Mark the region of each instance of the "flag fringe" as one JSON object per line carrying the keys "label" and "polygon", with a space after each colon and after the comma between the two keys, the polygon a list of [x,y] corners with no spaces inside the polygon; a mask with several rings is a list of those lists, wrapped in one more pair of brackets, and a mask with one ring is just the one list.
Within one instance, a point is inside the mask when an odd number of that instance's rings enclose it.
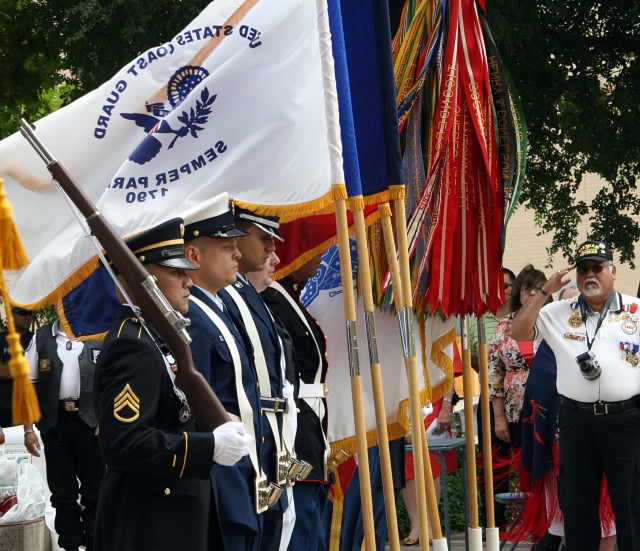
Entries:
{"label": "flag fringe", "polygon": [[405,185],[389,185],[389,200],[404,199],[406,195]]}
{"label": "flag fringe", "polygon": [[99,267],[99,261],[97,255],[88,260],[72,274],[56,289],[52,293],[33,303],[26,304],[16,303],[19,306],[31,310],[36,310],[55,305],[57,301],[61,300],[65,296],[91,275]]}
{"label": "flag fringe", "polygon": [[[282,279],[292,273],[316,256],[323,253],[331,247],[338,243],[338,237],[335,233],[333,236],[316,245],[311,249],[300,255],[281,269],[274,272],[273,278],[276,280]],[[365,216],[365,226],[367,227],[374,223],[380,216],[379,211],[373,211]],[[354,235],[355,231],[355,226],[351,223],[348,230],[350,235]]]}
{"label": "flag fringe", "polygon": [[[282,224],[300,218],[307,216],[329,213],[333,211],[333,202],[337,199],[347,199],[347,194],[344,184],[333,184],[331,190],[322,196],[312,201],[287,205],[273,205],[257,204],[236,199],[230,196],[233,200],[234,204],[240,207],[248,209],[258,214],[274,216],[279,216]],[[335,190],[341,187],[342,191]]]}
{"label": "flag fringe", "polygon": [[95,334],[79,336],[75,335],[70,323],[67,318],[63,302],[61,299],[56,302],[56,308],[59,318],[60,325],[65,334],[69,335],[74,339],[82,342],[90,340],[94,340],[103,341],[107,335],[108,331]]}
{"label": "flag fringe", "polygon": [[388,188],[384,190],[370,195],[363,196],[364,204],[365,206],[369,206],[387,202],[391,199]]}

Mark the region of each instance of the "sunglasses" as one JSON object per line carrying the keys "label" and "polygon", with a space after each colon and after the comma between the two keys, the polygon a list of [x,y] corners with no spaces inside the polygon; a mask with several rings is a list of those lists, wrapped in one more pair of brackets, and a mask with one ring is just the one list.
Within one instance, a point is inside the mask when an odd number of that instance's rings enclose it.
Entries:
{"label": "sunglasses", "polygon": [[586,275],[590,271],[596,274],[601,273],[606,265],[602,264],[584,265],[581,264],[576,267],[576,272],[581,275]]}
{"label": "sunglasses", "polygon": [[504,284],[504,288],[505,290],[514,286],[513,285],[512,283],[506,283],[506,281]]}
{"label": "sunglasses", "polygon": [[34,314],[30,311],[25,309],[19,308],[13,308],[11,313],[21,316],[31,316]]}

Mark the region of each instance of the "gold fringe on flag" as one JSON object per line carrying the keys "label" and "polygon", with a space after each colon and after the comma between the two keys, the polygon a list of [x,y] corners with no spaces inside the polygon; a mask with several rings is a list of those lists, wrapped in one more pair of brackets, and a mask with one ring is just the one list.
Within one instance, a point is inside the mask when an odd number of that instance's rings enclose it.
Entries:
{"label": "gold fringe on flag", "polygon": [[20,340],[20,335],[16,332],[13,317],[9,303],[9,295],[4,273],[4,269],[18,270],[29,262],[13,219],[13,208],[6,196],[1,178],[0,180],[0,251],[0,290],[4,299],[8,333],[7,340],[11,357],[9,364],[10,373],[13,379],[13,424],[32,424],[40,420],[41,416],[38,400],[32,383],[29,377],[29,365],[24,356]]}
{"label": "gold fringe on flag", "polygon": [[3,186],[3,180],[0,180],[0,262],[2,269],[13,270],[17,270],[28,264],[29,260],[24,249],[20,236],[13,220],[13,207],[6,197],[6,193]]}

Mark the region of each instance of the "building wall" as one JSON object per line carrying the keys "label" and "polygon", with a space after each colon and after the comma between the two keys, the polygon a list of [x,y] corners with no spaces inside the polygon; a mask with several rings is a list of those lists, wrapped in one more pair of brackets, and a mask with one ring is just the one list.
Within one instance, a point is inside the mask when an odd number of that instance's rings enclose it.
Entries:
{"label": "building wall", "polygon": [[[547,276],[570,263],[559,254],[552,259],[551,267],[546,267],[548,261],[546,247],[551,243],[551,237],[547,235],[538,236],[540,229],[535,225],[533,211],[520,206],[516,211],[508,224],[506,244],[503,265],[517,274],[527,263],[531,263],[537,268],[543,270]],[[614,260],[616,264],[617,278],[615,287],[619,291],[633,296],[637,295],[640,278],[640,272],[634,273],[627,264],[620,264],[614,250]],[[578,196],[589,203],[604,183],[601,179],[594,175],[587,175],[582,185],[578,191]],[[587,238],[587,224],[584,220],[580,225],[578,235],[578,244]],[[640,243],[635,243],[635,250],[636,262],[640,267]],[[575,282],[575,272],[571,272],[572,278]],[[636,218],[640,221],[640,215]]]}

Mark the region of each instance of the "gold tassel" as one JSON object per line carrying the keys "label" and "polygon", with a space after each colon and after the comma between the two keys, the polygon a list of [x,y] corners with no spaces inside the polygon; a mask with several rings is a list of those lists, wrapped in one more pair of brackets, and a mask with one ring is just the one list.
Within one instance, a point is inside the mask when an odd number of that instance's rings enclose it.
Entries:
{"label": "gold tassel", "polygon": [[13,220],[13,207],[6,197],[6,193],[3,186],[3,180],[0,178],[0,254],[1,268],[9,270],[17,270],[25,266],[29,261],[17,229]]}
{"label": "gold tassel", "polygon": [[11,357],[9,363],[10,373],[13,379],[13,424],[32,424],[40,420],[41,416],[38,400],[32,383],[29,377],[29,365],[24,356],[19,336],[16,332],[13,317],[9,303],[9,295],[3,269],[19,270],[29,262],[13,219],[13,208],[8,200],[0,178],[0,251],[0,290],[4,298],[8,332],[7,339]]}

